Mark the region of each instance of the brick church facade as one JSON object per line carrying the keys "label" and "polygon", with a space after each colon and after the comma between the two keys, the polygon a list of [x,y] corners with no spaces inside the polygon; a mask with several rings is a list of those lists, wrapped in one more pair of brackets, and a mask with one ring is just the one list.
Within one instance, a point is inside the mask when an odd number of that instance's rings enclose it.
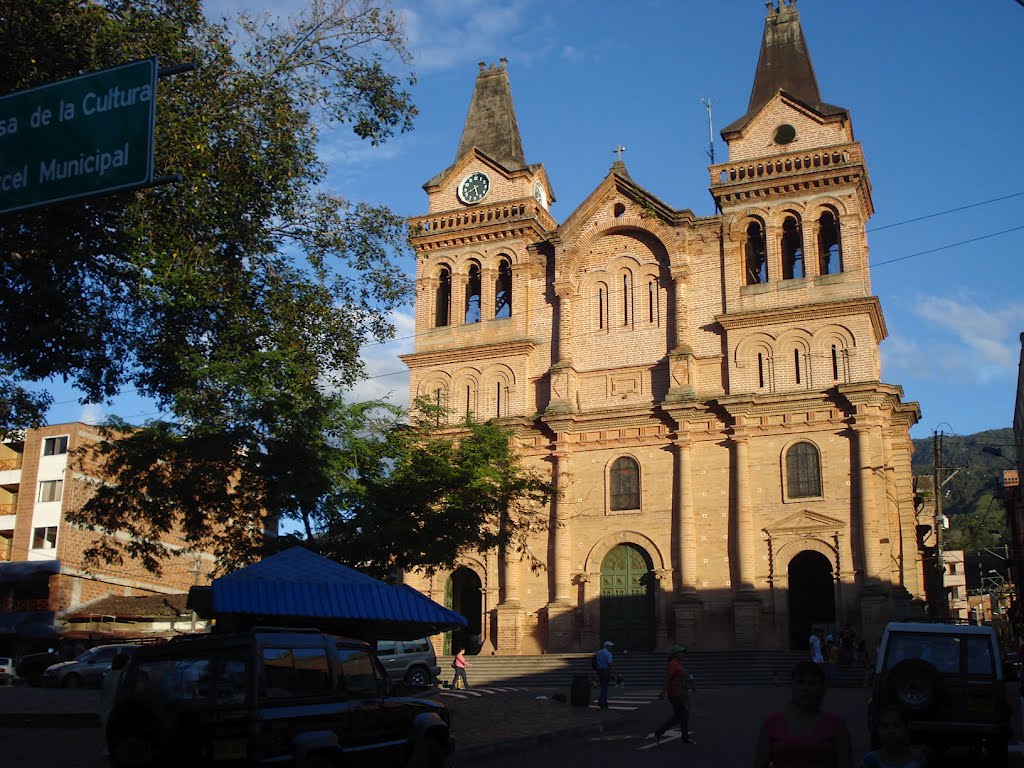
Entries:
{"label": "brick church facade", "polygon": [[679,642],[695,648],[804,648],[812,625],[851,626],[871,642],[888,619],[918,611],[924,592],[912,483],[910,428],[921,415],[898,386],[881,382],[879,345],[887,333],[879,301],[871,292],[865,227],[873,209],[866,163],[847,110],[822,101],[793,0],[770,4],[748,112],[722,131],[730,160],[710,167],[710,190],[721,213],[704,217],[672,208],[633,181],[621,159],[583,203],[560,224],[548,212],[554,198],[544,166],[525,162],[505,62],[480,69],[455,163],[427,183],[429,213],[412,221],[417,257],[416,348],[403,358],[410,369],[411,395],[443,400],[458,415],[497,419],[512,428],[523,459],[550,477],[562,493],[550,506],[547,531],[530,545],[545,567],[532,571],[521,557],[468,552],[453,572],[405,575],[408,583],[465,614],[487,653],[512,654],[590,650],[609,638],[621,649],[654,650]]}

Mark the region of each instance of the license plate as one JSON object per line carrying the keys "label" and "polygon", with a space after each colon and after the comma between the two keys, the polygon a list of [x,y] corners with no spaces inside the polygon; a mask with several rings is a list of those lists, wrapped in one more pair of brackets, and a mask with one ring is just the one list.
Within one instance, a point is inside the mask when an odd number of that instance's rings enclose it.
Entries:
{"label": "license plate", "polygon": [[238,760],[246,758],[246,741],[243,739],[234,739],[230,740],[215,740],[213,744],[213,758],[215,761],[222,760]]}

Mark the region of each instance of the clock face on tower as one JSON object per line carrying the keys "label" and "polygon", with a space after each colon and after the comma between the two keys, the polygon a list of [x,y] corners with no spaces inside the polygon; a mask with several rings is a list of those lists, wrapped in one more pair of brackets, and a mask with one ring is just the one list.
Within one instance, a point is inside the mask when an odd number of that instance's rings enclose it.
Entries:
{"label": "clock face on tower", "polygon": [[540,182],[535,182],[533,188],[533,196],[542,207],[547,208],[547,201],[544,189]]}
{"label": "clock face on tower", "polygon": [[457,191],[459,199],[464,203],[471,204],[481,201],[487,194],[489,190],[489,179],[483,172],[474,172],[465,178],[460,184]]}

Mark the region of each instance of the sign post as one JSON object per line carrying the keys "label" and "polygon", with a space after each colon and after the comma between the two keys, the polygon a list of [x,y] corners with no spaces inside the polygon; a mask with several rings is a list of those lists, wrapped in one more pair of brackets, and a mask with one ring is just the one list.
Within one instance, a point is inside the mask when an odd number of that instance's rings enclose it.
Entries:
{"label": "sign post", "polygon": [[144,186],[152,183],[157,71],[157,58],[150,58],[0,97],[0,214],[26,209],[42,205]]}

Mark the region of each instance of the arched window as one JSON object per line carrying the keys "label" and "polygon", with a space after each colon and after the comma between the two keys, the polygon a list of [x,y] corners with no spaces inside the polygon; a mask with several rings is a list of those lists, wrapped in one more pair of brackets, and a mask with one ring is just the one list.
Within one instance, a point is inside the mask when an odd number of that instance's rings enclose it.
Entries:
{"label": "arched window", "polygon": [[831,347],[832,374],[833,380],[838,381],[840,372],[839,359],[839,351],[836,345],[834,343]]}
{"label": "arched window", "polygon": [[787,494],[790,499],[797,498],[818,497],[822,496],[821,484],[820,459],[818,449],[810,442],[798,442],[789,448],[786,455],[786,470]]}
{"label": "arched window", "polygon": [[510,318],[512,310],[512,274],[510,261],[503,258],[499,263],[497,276],[495,282],[495,302],[494,319]]}
{"label": "arched window", "polygon": [[610,473],[610,510],[615,511],[640,509],[640,470],[638,462],[630,456],[623,456],[616,459],[612,465]]}
{"label": "arched window", "polygon": [[626,326],[630,325],[632,314],[633,295],[632,290],[632,274],[626,271],[623,275],[623,325]]}
{"label": "arched window", "polygon": [[843,272],[842,256],[839,225],[836,217],[831,211],[824,211],[819,219],[818,249],[819,275],[837,274]]}
{"label": "arched window", "polygon": [[804,278],[804,269],[802,235],[801,229],[798,219],[794,216],[787,216],[783,223],[783,231],[781,239],[782,267],[782,279]]}
{"label": "arched window", "polygon": [[451,271],[446,267],[442,268],[438,277],[438,281],[435,298],[435,327],[443,327],[449,325],[450,320],[451,298]]}
{"label": "arched window", "polygon": [[764,229],[760,222],[754,221],[748,225],[746,232],[745,253],[745,284],[750,285],[764,283],[768,281],[766,254],[766,243]]}
{"label": "arched window", "polygon": [[605,330],[608,325],[608,291],[605,285],[602,283],[597,285],[597,309],[598,329]]}
{"label": "arched window", "polygon": [[763,353],[759,352],[757,356],[758,376],[758,387],[762,389],[765,385],[765,362]]}
{"label": "arched window", "polygon": [[479,265],[474,263],[470,266],[467,278],[465,291],[466,307],[464,323],[468,324],[480,322],[481,316],[481,274]]}
{"label": "arched window", "polygon": [[648,322],[652,324],[656,323],[660,318],[660,312],[657,280],[651,276],[648,280]]}
{"label": "arched window", "polygon": [[801,357],[799,348],[794,348],[794,365],[795,383],[799,384],[802,383]]}

